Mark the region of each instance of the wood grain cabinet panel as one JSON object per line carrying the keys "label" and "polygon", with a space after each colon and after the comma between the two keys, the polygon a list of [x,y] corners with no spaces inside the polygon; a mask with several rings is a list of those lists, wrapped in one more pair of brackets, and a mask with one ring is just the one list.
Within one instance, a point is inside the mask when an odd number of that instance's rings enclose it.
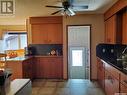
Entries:
{"label": "wood grain cabinet panel", "polygon": [[[46,38],[47,40],[47,32],[49,32],[45,29],[48,28],[46,26],[48,25],[42,24],[39,24],[35,25],[31,25],[32,29],[31,28],[32,34],[32,43],[35,44],[43,44],[47,43]],[[46,28],[43,28],[44,27]]]}
{"label": "wood grain cabinet panel", "polygon": [[13,80],[17,78],[23,78],[22,64],[22,62],[18,61],[7,61],[7,68],[9,68],[13,71],[12,72],[11,80]]}
{"label": "wood grain cabinet panel", "polygon": [[[62,30],[63,32],[62,26],[63,28],[62,23],[62,17],[32,17],[34,18],[30,18],[29,24],[27,24],[28,36],[28,41],[31,41],[27,43],[36,44],[62,44],[63,42],[62,38],[63,39],[62,35],[63,37],[63,33]],[[31,20],[31,24],[30,22]]]}
{"label": "wood grain cabinet panel", "polygon": [[28,59],[22,62],[23,67],[22,65],[23,71],[23,78],[30,78],[32,81],[33,77],[33,60],[32,59]]}
{"label": "wood grain cabinet panel", "polygon": [[104,66],[103,62],[101,62],[98,58],[97,63],[98,67],[97,71],[98,70],[97,72],[98,82],[103,89],[104,89],[104,78],[105,80],[104,73]]}
{"label": "wood grain cabinet panel", "polygon": [[40,61],[38,61],[36,65],[37,65],[36,73],[37,72],[36,78],[55,78],[53,79],[58,78],[62,78],[63,74],[63,66],[62,57],[35,57]]}
{"label": "wood grain cabinet panel", "polygon": [[48,39],[47,37],[48,43],[53,44],[62,44],[62,24],[47,24],[48,28],[47,35],[48,33]]}
{"label": "wood grain cabinet panel", "polygon": [[126,93],[125,95],[127,95],[127,87],[126,85],[120,84],[120,93]]}
{"label": "wood grain cabinet panel", "polygon": [[122,44],[127,44],[127,7],[126,10],[123,14],[122,21]]}
{"label": "wood grain cabinet panel", "polygon": [[115,93],[119,93],[119,80],[118,80],[111,74],[109,74],[111,73],[105,70],[105,89],[106,95],[115,95]]}
{"label": "wood grain cabinet panel", "polygon": [[113,16],[106,20],[105,23],[105,43],[109,43],[114,44],[116,43],[116,15],[113,15]]}
{"label": "wood grain cabinet panel", "polygon": [[120,92],[122,93],[126,93],[127,95],[127,75],[123,73],[121,73],[120,84]]}
{"label": "wood grain cabinet panel", "polygon": [[30,78],[32,81],[33,77],[33,59],[31,58],[23,61],[7,61],[7,68],[9,68],[13,71],[12,72],[11,80],[22,78]]}

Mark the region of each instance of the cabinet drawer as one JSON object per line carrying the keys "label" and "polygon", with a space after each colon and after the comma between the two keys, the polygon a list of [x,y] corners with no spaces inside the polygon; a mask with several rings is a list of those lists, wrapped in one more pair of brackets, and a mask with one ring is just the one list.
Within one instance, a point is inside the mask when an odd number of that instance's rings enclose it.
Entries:
{"label": "cabinet drawer", "polygon": [[127,75],[122,73],[121,72],[120,81],[120,82],[126,86],[127,88]]}
{"label": "cabinet drawer", "polygon": [[120,71],[108,64],[109,63],[104,62],[105,64],[105,70],[106,70],[112,74],[118,81],[120,76]]}
{"label": "cabinet drawer", "polygon": [[105,91],[107,94],[108,95],[115,95],[115,93],[119,93],[119,82],[113,75],[106,71],[105,72]]}
{"label": "cabinet drawer", "polygon": [[126,86],[122,84],[120,84],[120,93],[126,93],[125,95],[127,95],[127,90],[127,86]]}

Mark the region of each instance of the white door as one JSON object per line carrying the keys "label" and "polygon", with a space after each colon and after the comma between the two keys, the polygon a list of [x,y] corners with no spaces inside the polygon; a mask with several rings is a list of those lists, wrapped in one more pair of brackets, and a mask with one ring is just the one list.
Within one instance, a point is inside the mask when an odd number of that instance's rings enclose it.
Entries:
{"label": "white door", "polygon": [[70,62],[69,70],[70,68],[70,78],[73,79],[85,79],[86,78],[85,69],[85,59],[86,61],[85,56],[85,48],[83,47],[70,47],[70,51],[69,49],[70,53],[70,59],[69,57],[70,61],[69,64]]}
{"label": "white door", "polygon": [[89,71],[90,67],[90,26],[68,26],[68,72],[69,78],[74,79],[89,79],[90,73],[89,74],[90,69]]}

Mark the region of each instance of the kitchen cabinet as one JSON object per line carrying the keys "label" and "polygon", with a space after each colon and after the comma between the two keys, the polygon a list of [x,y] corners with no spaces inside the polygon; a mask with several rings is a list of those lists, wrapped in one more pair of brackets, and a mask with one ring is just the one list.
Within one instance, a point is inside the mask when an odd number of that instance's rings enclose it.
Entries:
{"label": "kitchen cabinet", "polygon": [[59,17],[32,17],[30,18],[27,26],[28,34],[28,40],[29,42],[27,43],[32,44],[62,44],[63,42],[63,34],[62,30],[63,32],[62,26],[63,28],[62,23],[62,17],[58,16]]}
{"label": "kitchen cabinet", "polygon": [[111,8],[104,13],[105,27],[105,43],[109,43],[114,44],[114,43],[121,44],[127,44],[127,31],[126,33],[127,29],[127,10],[126,12],[127,8],[127,1],[125,0],[118,0]]}
{"label": "kitchen cabinet", "polygon": [[17,60],[7,61],[7,65],[6,65],[8,69],[9,67],[12,71],[12,73],[11,80],[23,78],[30,78],[32,81],[33,77],[33,58],[27,58],[29,59],[21,60]]}
{"label": "kitchen cabinet", "polygon": [[[115,95],[115,93],[120,93],[127,94],[127,75],[121,71],[120,71],[111,65],[104,61],[99,59],[100,58],[97,58],[98,64],[99,65],[101,66],[98,66],[98,69],[101,69],[97,71],[99,72],[97,77],[98,77],[98,82],[100,85],[105,91],[106,95]],[[101,78],[103,74],[101,75],[98,75],[102,73],[100,72],[102,71],[103,73],[102,66],[104,70],[104,89],[102,85],[103,84],[102,79],[103,78]]]}
{"label": "kitchen cabinet", "polygon": [[127,11],[127,7],[123,13],[122,20],[122,44],[127,44],[127,13],[126,9]]}
{"label": "kitchen cabinet", "polygon": [[115,93],[119,93],[119,80],[118,80],[109,72],[105,70],[105,89],[106,95],[115,95]]}
{"label": "kitchen cabinet", "polygon": [[30,78],[32,81],[33,77],[33,59],[26,59],[28,60],[24,60],[22,63],[23,67],[22,65],[23,71],[23,78]]}
{"label": "kitchen cabinet", "polygon": [[11,69],[12,72],[11,79],[12,80],[19,78],[19,79],[22,78],[23,78],[23,74],[22,71],[23,73],[22,68],[22,62],[20,61],[7,61],[7,66],[6,64],[7,68]]}
{"label": "kitchen cabinet", "polygon": [[105,91],[107,95],[115,95],[115,93],[119,93],[119,88],[120,84],[119,86],[120,76],[120,72],[118,70],[107,63],[105,61],[104,65],[105,63]]}
{"label": "kitchen cabinet", "polygon": [[116,15],[113,15],[113,16],[106,20],[105,23],[105,43],[115,44],[116,42]]}
{"label": "kitchen cabinet", "polygon": [[36,72],[36,78],[55,78],[53,79],[58,78],[62,78],[63,76],[63,66],[62,57],[54,56],[55,57],[52,56],[50,57],[36,57],[36,60],[39,60],[37,61]]}
{"label": "kitchen cabinet", "polygon": [[98,58],[97,60],[97,67],[98,65],[97,74],[98,82],[100,86],[104,89],[104,78],[105,80],[104,73],[104,66],[103,62],[101,62]]}
{"label": "kitchen cabinet", "polygon": [[120,93],[126,93],[127,95],[127,75],[122,73],[121,72],[120,85]]}
{"label": "kitchen cabinet", "polygon": [[62,25],[60,24],[36,24],[38,25],[35,24],[30,26],[32,27],[32,43],[35,44],[62,44]]}

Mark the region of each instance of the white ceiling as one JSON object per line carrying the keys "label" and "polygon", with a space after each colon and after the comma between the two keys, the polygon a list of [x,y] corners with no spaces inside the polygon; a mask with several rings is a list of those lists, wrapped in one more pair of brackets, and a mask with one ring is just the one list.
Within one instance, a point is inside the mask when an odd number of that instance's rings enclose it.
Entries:
{"label": "white ceiling", "polygon": [[113,4],[117,1],[119,0],[73,0],[73,1],[75,5],[80,5],[78,6],[83,5],[88,5],[88,9],[80,10],[76,10],[79,11],[83,11],[92,12],[90,11],[94,12],[93,11],[96,13],[103,13]]}
{"label": "white ceiling", "polygon": [[[60,9],[50,8],[44,7],[47,5],[61,5],[60,0],[15,0],[15,14],[12,16],[0,16],[0,25],[4,25],[17,24],[17,25],[20,24],[25,24],[25,20],[29,17],[34,16],[49,16],[51,13],[56,11]],[[74,4],[81,5],[85,5],[86,3],[89,7],[89,9],[85,10],[78,10],[77,14],[96,14],[101,13],[101,14],[103,13],[117,1],[119,0],[74,0]],[[60,15],[59,13],[58,15]]]}

